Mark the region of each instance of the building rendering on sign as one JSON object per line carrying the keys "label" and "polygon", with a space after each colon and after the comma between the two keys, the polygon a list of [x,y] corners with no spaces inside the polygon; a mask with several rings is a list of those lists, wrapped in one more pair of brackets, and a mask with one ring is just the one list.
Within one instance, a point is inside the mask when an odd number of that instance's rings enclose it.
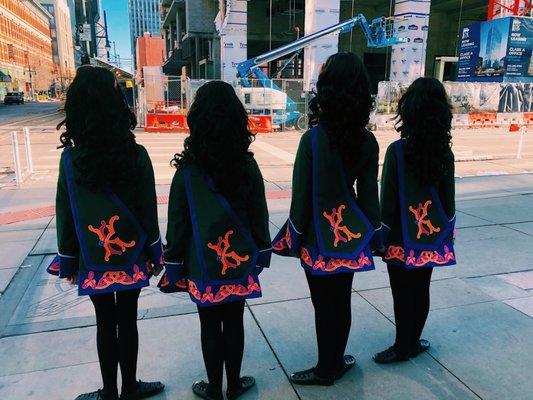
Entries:
{"label": "building rendering on sign", "polygon": [[153,36],[160,35],[161,25],[160,0],[128,0],[129,21],[131,40],[131,47],[134,61],[136,58],[136,39],[143,36],[145,33],[149,33]]}
{"label": "building rendering on sign", "polygon": [[75,75],[74,50],[74,45],[72,31],[70,10],[66,0],[40,0],[41,5],[49,12],[52,17],[50,21],[50,29],[52,41],[52,47],[54,63],[54,72],[56,76],[57,87],[56,90],[62,91],[66,89]]}
{"label": "building rendering on sign", "polygon": [[11,0],[0,0],[0,101],[8,91],[23,91],[27,97],[34,98],[36,92],[49,90],[55,79],[50,28],[50,21],[52,17],[36,0],[17,1]]}

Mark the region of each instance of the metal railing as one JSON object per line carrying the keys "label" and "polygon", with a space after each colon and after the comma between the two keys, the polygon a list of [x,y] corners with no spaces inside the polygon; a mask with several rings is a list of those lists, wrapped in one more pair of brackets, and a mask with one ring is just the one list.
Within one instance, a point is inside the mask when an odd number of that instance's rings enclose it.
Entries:
{"label": "metal railing", "polygon": [[[11,148],[11,158],[8,162],[6,175],[13,176],[8,181],[14,183],[18,188],[28,176],[34,172],[33,159],[30,135],[30,131],[28,127],[24,127],[21,132],[16,130],[9,133]],[[23,166],[20,148],[19,135],[22,134],[22,144],[24,148],[25,163],[23,169]]]}

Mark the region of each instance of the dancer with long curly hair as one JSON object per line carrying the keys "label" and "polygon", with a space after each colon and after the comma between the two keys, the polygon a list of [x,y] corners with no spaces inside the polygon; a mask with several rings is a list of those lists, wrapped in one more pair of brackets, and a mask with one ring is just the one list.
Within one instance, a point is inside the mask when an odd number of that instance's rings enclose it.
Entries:
{"label": "dancer with long curly hair", "polygon": [[396,339],[392,346],[374,356],[376,363],[389,363],[408,360],[427,350],[430,345],[429,341],[420,338],[429,312],[430,304],[430,283],[433,268],[456,264],[456,258],[453,245],[453,235],[455,223],[455,198],[454,157],[451,147],[451,126],[452,116],[450,103],[442,83],[433,78],[420,78],[414,81],[399,101],[397,130],[402,138],[388,146],[384,162],[381,186],[381,212],[386,250],[382,258],[387,265],[394,304],[394,311],[396,327]]}
{"label": "dancer with long curly hair", "polygon": [[95,309],[97,328],[96,344],[103,383],[103,389],[77,396],[77,400],[119,400],[117,377],[119,364],[122,380],[120,400],[133,400],[148,397],[162,391],[164,387],[160,382],[137,381],[136,374],[139,340],[137,328],[137,306],[141,288],[148,286],[151,274],[161,269],[162,246],[159,234],[154,176],[151,162],[146,150],[135,142],[134,130],[136,121],[112,72],[100,67],[81,66],[68,90],[65,107],[66,117],[57,127],[65,126],[66,130],[60,137],[62,152],[60,163],[56,200],[57,234],[58,254],[48,268],[48,272],[77,285],[79,295],[89,295]]}
{"label": "dancer with long curly hair", "polygon": [[315,313],[315,322],[318,350],[318,361],[314,367],[292,374],[290,378],[293,383],[307,385],[331,385],[355,365],[355,357],[345,354],[351,325],[351,296],[354,273],[374,269],[371,246],[379,246],[379,235],[380,223],[377,180],[379,147],[374,135],[366,129],[372,107],[372,102],[367,73],[360,59],[352,53],[339,53],[329,57],[319,74],[316,93],[310,104],[310,129],[302,136],[294,165],[290,217],[274,240],[273,251],[279,255],[299,258],[307,280]]}
{"label": "dancer with long curly hair", "polygon": [[201,345],[208,380],[196,381],[191,388],[200,398],[218,400],[223,398],[223,371],[225,366],[227,381],[226,397],[231,400],[239,397],[255,385],[254,377],[240,375],[244,348],[244,334],[243,319],[245,299],[261,297],[260,272],[270,264],[271,248],[264,183],[260,170],[249,148],[254,138],[248,129],[248,116],[233,87],[221,81],[212,81],[199,88],[187,117],[191,135],[185,139],[183,152],[176,154],[172,162],[177,169],[171,185],[168,214],[167,245],[165,252],[165,274],[159,284],[163,292],[183,291],[189,293],[191,299],[197,306],[201,329]]}

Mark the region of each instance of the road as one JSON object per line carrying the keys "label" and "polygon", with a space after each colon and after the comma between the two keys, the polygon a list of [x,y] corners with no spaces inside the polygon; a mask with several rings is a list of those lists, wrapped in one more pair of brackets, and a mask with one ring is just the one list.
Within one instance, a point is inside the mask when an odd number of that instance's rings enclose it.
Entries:
{"label": "road", "polygon": [[32,121],[39,121],[40,123],[47,122],[51,120],[56,120],[55,116],[50,119],[50,114],[57,114],[57,110],[60,103],[58,102],[26,102],[21,105],[6,105],[0,102],[0,128],[5,128],[6,125],[10,126],[18,124],[32,123]]}

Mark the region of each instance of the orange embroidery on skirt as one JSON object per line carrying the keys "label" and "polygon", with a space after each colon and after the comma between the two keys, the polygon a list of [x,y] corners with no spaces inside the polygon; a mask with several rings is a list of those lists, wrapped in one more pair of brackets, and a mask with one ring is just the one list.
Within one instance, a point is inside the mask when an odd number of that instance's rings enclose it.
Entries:
{"label": "orange embroidery on skirt", "polygon": [[432,200],[427,200],[424,204],[420,203],[417,208],[412,207],[414,206],[409,206],[409,211],[414,214],[415,222],[418,227],[417,239],[421,239],[422,234],[429,236],[435,232],[440,232],[440,227],[434,227],[429,219],[425,219],[428,214],[428,207],[432,204]]}
{"label": "orange embroidery on skirt", "polygon": [[202,303],[218,303],[223,301],[230,296],[246,296],[251,294],[254,292],[261,292],[260,285],[254,281],[253,276],[248,276],[248,285],[236,284],[226,284],[219,287],[216,293],[213,293],[212,286],[206,286],[204,294],[200,291],[192,280],[189,280],[188,285],[189,283],[188,289],[189,293],[195,298]]}
{"label": "orange embroidery on skirt", "polygon": [[363,253],[360,254],[359,258],[354,260],[337,258],[331,258],[326,260],[322,255],[318,255],[317,259],[314,263],[307,248],[302,247],[300,254],[300,258],[303,262],[314,270],[321,270],[325,272],[333,272],[341,268],[347,268],[351,270],[356,270],[372,265],[370,258]]}
{"label": "orange embroidery on skirt", "polygon": [[88,230],[96,234],[99,239],[99,245],[105,248],[105,253],[104,260],[108,262],[111,255],[120,255],[124,253],[126,249],[135,246],[136,242],[133,240],[127,243],[117,237],[113,238],[115,232],[114,223],[119,219],[119,215],[115,215],[110,218],[109,223],[104,220],[101,221],[99,228],[96,228],[91,225],[88,226]]}
{"label": "orange embroidery on skirt", "polygon": [[333,233],[334,237],[334,247],[337,247],[339,241],[346,243],[347,242],[353,239],[357,239],[361,237],[361,233],[354,233],[349,230],[348,227],[341,225],[343,221],[342,211],[347,207],[342,203],[337,209],[333,208],[331,214],[328,214],[325,210],[322,215],[329,221],[330,225],[330,229]]}
{"label": "orange embroidery on skirt", "polygon": [[455,254],[445,245],[443,249],[445,254],[441,254],[437,251],[422,251],[417,258],[413,249],[412,248],[406,258],[404,248],[400,246],[392,246],[391,244],[388,248],[384,258],[387,261],[396,259],[403,262],[407,265],[410,265],[416,267],[421,267],[425,266],[429,263],[431,263],[439,265],[446,264],[450,261],[455,260]]}
{"label": "orange embroidery on skirt", "polygon": [[279,251],[283,250],[287,248],[290,249],[292,246],[292,240],[289,226],[290,222],[288,222],[285,234],[278,242],[276,242],[272,245],[273,249]]}
{"label": "orange embroidery on skirt", "polygon": [[[208,243],[207,247],[215,251],[217,255],[218,260],[220,260],[222,264],[221,274],[225,275],[228,268],[236,269],[242,262],[249,260],[249,255],[240,256],[234,251],[229,251],[230,247],[229,238],[234,232],[233,230],[228,230],[223,238],[219,235],[217,244]],[[231,258],[233,261],[232,263]]]}
{"label": "orange embroidery on skirt", "polygon": [[134,265],[133,270],[133,277],[124,271],[106,271],[98,281],[97,283],[95,279],[95,275],[93,271],[89,271],[87,278],[84,281],[82,285],[83,289],[91,288],[94,290],[101,290],[107,288],[113,284],[130,285],[137,283],[138,281],[142,281],[147,280],[147,276],[144,272],[140,270],[138,265]]}

